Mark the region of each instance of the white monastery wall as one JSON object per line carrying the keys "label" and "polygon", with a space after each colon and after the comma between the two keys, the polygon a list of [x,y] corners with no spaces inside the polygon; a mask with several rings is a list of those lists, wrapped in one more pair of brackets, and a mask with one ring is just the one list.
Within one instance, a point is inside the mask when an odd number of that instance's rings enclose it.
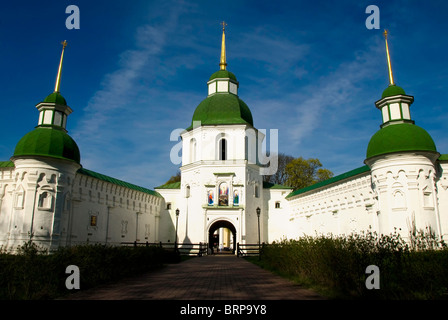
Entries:
{"label": "white monastery wall", "polygon": [[0,235],[0,245],[11,250],[31,239],[42,247],[52,250],[60,246],[83,243],[104,243],[116,244],[122,242],[144,241],[155,242],[158,235],[158,218],[163,198],[78,173],[74,173],[80,166],[69,162],[47,159],[43,161],[35,159],[15,159],[15,167],[1,168],[0,173]]}
{"label": "white monastery wall", "polygon": [[71,215],[69,243],[73,244],[80,243],[100,243],[117,244],[123,242],[156,242],[158,235],[158,217],[163,202],[162,198],[123,186],[78,173],[73,185],[72,207],[64,211],[68,219]]}
{"label": "white monastery wall", "polygon": [[374,196],[371,186],[371,178],[369,172],[364,173],[335,183],[334,184],[300,194],[294,197],[289,201],[290,213],[289,219],[290,227],[290,233],[286,236],[292,240],[305,235],[313,236],[330,234],[340,235],[372,229],[372,231],[377,230],[377,223]]}
{"label": "white monastery wall", "polygon": [[274,241],[280,241],[288,237],[291,232],[290,223],[290,202],[284,198],[293,190],[291,189],[263,189],[263,205],[262,210],[265,211],[262,215],[264,217],[263,222],[263,230],[266,235],[263,239],[266,243],[271,243]]}

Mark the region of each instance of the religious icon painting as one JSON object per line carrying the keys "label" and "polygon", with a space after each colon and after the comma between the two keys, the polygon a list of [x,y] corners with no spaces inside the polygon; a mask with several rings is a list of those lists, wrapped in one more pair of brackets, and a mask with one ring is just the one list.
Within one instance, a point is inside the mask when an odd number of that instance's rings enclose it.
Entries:
{"label": "religious icon painting", "polygon": [[214,204],[214,195],[213,190],[209,190],[207,195],[208,199],[207,202],[208,200],[208,205],[211,206],[215,205]]}
{"label": "religious icon painting", "polygon": [[233,204],[234,206],[238,206],[239,204],[239,199],[240,201],[239,197],[240,198],[238,189],[236,189],[235,191],[234,189]]}
{"label": "religious icon painting", "polygon": [[221,183],[219,187],[219,205],[222,206],[228,206],[228,197],[229,189],[227,183],[223,182],[225,183]]}

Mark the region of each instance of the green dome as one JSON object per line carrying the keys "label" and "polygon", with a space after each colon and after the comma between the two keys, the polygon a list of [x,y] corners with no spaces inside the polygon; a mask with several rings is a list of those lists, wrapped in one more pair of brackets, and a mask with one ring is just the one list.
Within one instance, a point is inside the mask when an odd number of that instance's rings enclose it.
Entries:
{"label": "green dome", "polygon": [[62,105],[66,106],[67,104],[67,103],[64,97],[58,92],[53,92],[53,93],[49,95],[45,98],[43,102],[50,103],[54,103],[58,105]]}
{"label": "green dome", "polygon": [[366,155],[366,159],[376,156],[390,153],[408,151],[422,151],[437,152],[435,144],[433,140],[426,130],[420,127],[410,123],[400,123],[386,126],[382,128],[373,135],[368,145]]}
{"label": "green dome", "polygon": [[382,94],[382,98],[398,95],[406,95],[404,89],[398,86],[394,85],[389,85],[389,87],[384,90]]}
{"label": "green dome", "polygon": [[60,159],[70,160],[80,164],[80,152],[78,147],[74,140],[64,131],[53,127],[38,127],[27,134],[20,140],[16,146],[13,157],[30,156],[42,156]]}
{"label": "green dome", "polygon": [[233,73],[228,71],[229,70],[220,70],[214,73],[210,76],[209,81],[210,81],[217,78],[229,78],[235,81],[237,81],[236,77]]}
{"label": "green dome", "polygon": [[[235,124],[249,124],[253,127],[253,120],[251,112],[248,106],[236,95],[228,93],[220,94],[219,93],[206,97],[197,107],[193,115],[192,126],[194,121],[200,121],[202,125],[212,125]],[[192,129],[191,125],[187,130]]]}

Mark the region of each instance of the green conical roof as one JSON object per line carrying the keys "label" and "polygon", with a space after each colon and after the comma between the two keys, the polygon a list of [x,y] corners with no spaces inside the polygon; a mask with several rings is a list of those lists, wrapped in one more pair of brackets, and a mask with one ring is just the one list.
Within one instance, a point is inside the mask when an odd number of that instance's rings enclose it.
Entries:
{"label": "green conical roof", "polygon": [[38,127],[28,133],[17,143],[13,157],[32,156],[42,156],[73,161],[80,164],[80,152],[76,143],[63,129],[59,129],[55,127]]}
{"label": "green conical roof", "polygon": [[366,155],[367,159],[372,157],[396,152],[417,151],[437,152],[435,144],[432,138],[426,130],[412,123],[400,123],[386,126],[382,128],[373,135],[368,145]]}

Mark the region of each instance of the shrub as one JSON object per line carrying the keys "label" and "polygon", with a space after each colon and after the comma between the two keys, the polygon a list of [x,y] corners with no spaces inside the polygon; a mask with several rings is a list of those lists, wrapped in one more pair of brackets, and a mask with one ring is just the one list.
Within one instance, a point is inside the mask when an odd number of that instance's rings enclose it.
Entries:
{"label": "shrub", "polygon": [[14,255],[0,252],[0,299],[12,299],[16,300],[31,299],[51,299],[69,293],[65,285],[65,281],[69,275],[65,273],[67,266],[72,265],[78,266],[80,271],[80,283],[81,289],[85,289],[118,279],[154,269],[162,266],[164,262],[164,250],[159,247],[118,247],[99,245],[84,245],[60,248],[50,254],[46,251],[39,248],[31,241],[18,248],[18,254]]}
{"label": "shrub", "polygon": [[[359,233],[346,236],[318,236],[314,237],[306,236],[297,240],[285,240],[264,246],[262,258],[264,264],[270,269],[294,279],[300,283],[312,286],[331,297],[338,298],[414,299],[440,299],[446,297],[448,285],[448,276],[445,271],[448,264],[448,251],[445,246],[436,246],[442,249],[418,249],[412,248],[396,232],[390,235],[379,235],[374,232]],[[380,290],[368,290],[365,285],[366,277],[366,268],[370,265],[377,265],[380,271]]]}

